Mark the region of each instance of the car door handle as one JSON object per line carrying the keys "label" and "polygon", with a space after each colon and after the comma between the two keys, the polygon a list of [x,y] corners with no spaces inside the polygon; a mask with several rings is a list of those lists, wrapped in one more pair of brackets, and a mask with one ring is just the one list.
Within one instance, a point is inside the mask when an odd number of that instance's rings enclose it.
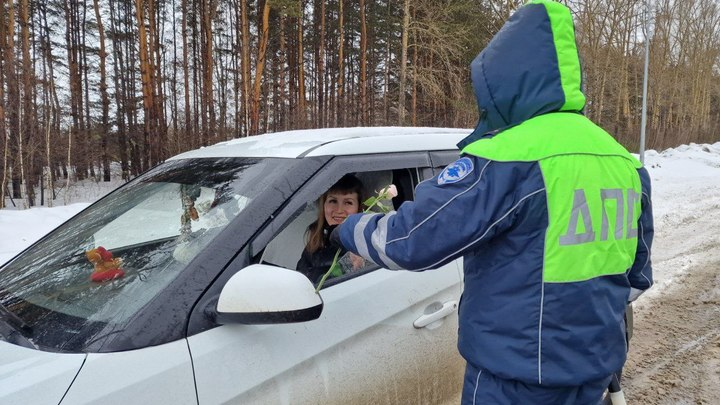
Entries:
{"label": "car door handle", "polygon": [[430,314],[425,314],[416,319],[413,324],[414,327],[419,329],[424,327],[445,317],[446,317],[456,311],[458,306],[458,302],[453,300],[444,303],[442,307],[437,311]]}

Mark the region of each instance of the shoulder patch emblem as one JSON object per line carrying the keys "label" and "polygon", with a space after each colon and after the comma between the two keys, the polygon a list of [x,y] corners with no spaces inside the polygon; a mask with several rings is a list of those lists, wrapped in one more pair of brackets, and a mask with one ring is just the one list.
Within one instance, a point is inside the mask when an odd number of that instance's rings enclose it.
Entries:
{"label": "shoulder patch emblem", "polygon": [[449,165],[442,171],[438,177],[437,182],[439,185],[456,183],[469,175],[475,169],[472,161],[469,157],[464,157]]}

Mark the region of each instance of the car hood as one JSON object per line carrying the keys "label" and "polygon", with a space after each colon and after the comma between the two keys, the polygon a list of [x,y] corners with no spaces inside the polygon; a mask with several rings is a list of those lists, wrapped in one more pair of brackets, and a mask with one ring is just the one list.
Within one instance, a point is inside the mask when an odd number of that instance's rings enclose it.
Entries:
{"label": "car hood", "polygon": [[0,403],[6,404],[58,404],[70,386],[83,364],[87,354],[65,354],[45,352],[27,348],[5,342],[0,340]]}

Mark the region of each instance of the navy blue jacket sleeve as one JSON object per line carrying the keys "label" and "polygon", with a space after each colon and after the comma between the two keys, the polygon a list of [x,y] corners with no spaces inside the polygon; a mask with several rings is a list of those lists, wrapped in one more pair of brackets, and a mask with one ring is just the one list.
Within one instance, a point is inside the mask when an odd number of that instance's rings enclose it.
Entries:
{"label": "navy blue jacket sleeve", "polygon": [[649,173],[644,167],[638,170],[640,177],[642,186],[641,207],[642,211],[638,223],[638,244],[636,252],[635,260],[628,274],[628,278],[632,289],[629,300],[633,301],[643,292],[652,286],[653,282],[652,274],[651,255],[651,250],[654,232],[651,196],[651,183]]}
{"label": "navy blue jacket sleeve", "polygon": [[487,160],[470,156],[462,159],[472,162],[470,172],[447,181],[439,179],[442,174],[419,184],[416,189],[415,201],[409,201],[402,204],[397,211],[386,214],[358,214],[350,216],[339,228],[341,242],[349,250],[390,269],[425,270],[439,267],[446,263],[459,257],[469,249],[479,246],[512,225],[513,217],[511,213],[515,198],[514,181],[502,177],[507,173],[498,174],[493,166],[498,164]]}

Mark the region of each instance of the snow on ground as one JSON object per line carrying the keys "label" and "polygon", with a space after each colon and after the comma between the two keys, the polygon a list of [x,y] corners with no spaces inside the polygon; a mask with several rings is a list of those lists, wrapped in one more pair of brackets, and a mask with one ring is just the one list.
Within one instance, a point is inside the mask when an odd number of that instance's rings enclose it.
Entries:
{"label": "snow on ground", "polygon": [[[656,296],[680,277],[691,265],[696,255],[713,254],[718,252],[704,251],[704,247],[710,249],[719,244],[720,214],[720,142],[711,145],[707,144],[699,145],[695,144],[685,145],[659,152],[649,150],[645,156],[645,164],[651,174],[653,193],[653,210],[655,225],[655,244],[652,253],[655,286],[646,295],[645,299]],[[679,225],[691,222],[703,223],[704,227],[680,227]]]}
{"label": "snow on ground", "polygon": [[[88,179],[73,183],[68,188],[64,183],[56,193],[56,198],[53,202],[53,208],[41,207],[34,207],[30,209],[23,209],[23,201],[5,198],[5,209],[0,209],[0,264],[4,263],[25,248],[96,200],[123,184],[120,174],[121,170],[119,164],[112,163],[111,166],[112,182],[105,182]],[[63,181],[58,181],[59,185]],[[35,202],[39,205],[40,201]]]}
{"label": "snow on ground", "polygon": [[[713,144],[695,144],[685,145],[659,152],[650,149],[645,155],[645,164],[649,171],[653,182],[653,205],[656,233],[656,241],[660,239],[664,242],[661,246],[671,246],[667,248],[653,250],[654,272],[656,285],[648,295],[654,295],[670,284],[687,269],[692,261],[692,254],[697,254],[697,248],[705,241],[718,239],[717,232],[720,227],[720,219],[707,213],[720,211],[720,142]],[[0,209],[0,264],[4,262],[98,198],[119,183],[108,184],[89,182],[84,185],[73,186],[69,205],[52,208],[34,208],[27,210]],[[675,226],[691,220],[710,220],[702,231],[694,231],[692,235],[674,233]]]}
{"label": "snow on ground", "polygon": [[78,203],[70,205],[51,208],[34,208],[27,210],[12,210],[8,209],[0,210],[0,263],[4,263],[20,251],[25,248],[48,232],[61,224],[70,217],[87,207],[90,203]]}

